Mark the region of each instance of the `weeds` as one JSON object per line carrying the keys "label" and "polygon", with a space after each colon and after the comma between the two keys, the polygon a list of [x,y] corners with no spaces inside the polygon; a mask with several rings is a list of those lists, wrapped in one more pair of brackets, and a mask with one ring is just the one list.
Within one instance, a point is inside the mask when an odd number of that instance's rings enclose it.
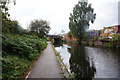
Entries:
{"label": "weeds", "polygon": [[10,79],[14,79],[21,78],[21,75],[24,74],[25,70],[27,70],[30,66],[30,62],[36,60],[38,56],[39,56],[41,51],[46,48],[47,44],[45,39],[42,39],[36,36],[30,35],[22,35],[22,36],[14,34],[4,34],[4,36],[2,35],[4,38],[2,38],[2,68],[3,66],[2,70],[3,68],[2,73],[2,79],[5,80]]}

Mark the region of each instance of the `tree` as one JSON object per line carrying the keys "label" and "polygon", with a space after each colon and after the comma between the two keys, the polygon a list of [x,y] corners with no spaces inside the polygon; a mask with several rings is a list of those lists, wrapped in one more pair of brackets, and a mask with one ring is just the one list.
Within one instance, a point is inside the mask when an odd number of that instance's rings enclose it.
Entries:
{"label": "tree", "polygon": [[3,35],[5,33],[16,33],[14,34],[18,33],[16,34],[22,33],[19,31],[24,31],[20,29],[23,27],[20,26],[17,20],[12,20],[8,19],[8,18],[2,11],[2,31]]}
{"label": "tree", "polygon": [[[9,18],[10,14],[8,13],[9,7],[8,5],[10,3],[10,0],[2,0],[0,1],[0,14],[2,14],[0,16],[2,15],[1,19],[0,19],[2,23],[1,27],[2,26],[2,33],[9,33],[9,32],[12,32],[13,33],[15,32],[15,28],[18,27],[18,22],[14,20],[14,21],[10,20],[10,18]],[[16,3],[15,0],[13,0],[15,6]],[[1,29],[1,28],[0,29]],[[1,30],[0,31],[1,31]]]}
{"label": "tree", "polygon": [[73,13],[71,15],[70,13],[69,22],[69,28],[74,37],[76,37],[80,44],[81,44],[82,39],[84,36],[86,29],[90,28],[89,27],[89,24],[90,20],[92,24],[93,23],[95,19],[96,16],[97,15],[92,12],[94,11],[92,7],[91,9],[91,4],[89,4],[89,6],[87,2],[80,2],[79,0],[78,5],[77,3],[73,9]]}
{"label": "tree", "polygon": [[0,10],[4,13],[6,17],[9,17],[10,15],[8,12],[9,8],[8,4],[11,2],[13,2],[15,6],[16,2],[16,0],[0,0]]}
{"label": "tree", "polygon": [[35,19],[36,20],[32,20],[30,24],[30,30],[31,32],[35,32],[41,37],[45,37],[43,36],[47,35],[47,32],[48,34],[50,30],[50,26],[49,26],[47,21],[43,20]]}

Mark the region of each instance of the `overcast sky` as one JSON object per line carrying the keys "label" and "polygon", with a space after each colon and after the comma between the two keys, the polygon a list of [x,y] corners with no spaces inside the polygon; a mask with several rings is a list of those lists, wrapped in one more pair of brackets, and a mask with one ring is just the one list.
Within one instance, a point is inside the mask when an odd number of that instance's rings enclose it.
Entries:
{"label": "overcast sky", "polygon": [[[9,11],[11,15],[11,18],[14,19],[18,20],[18,21],[21,25],[23,28],[27,28],[29,25],[31,20],[36,19],[41,19],[45,20],[49,22],[51,28],[50,33],[51,34],[53,34],[60,33],[62,29],[63,30],[66,32],[70,31],[69,30],[69,17],[71,12],[72,14],[73,7],[77,4],[78,0],[16,0],[16,5],[10,4],[10,9]],[[94,12],[98,15],[96,15],[96,19],[93,25],[92,23],[89,28],[92,29],[102,29],[104,27],[116,25],[118,24],[118,1],[120,1],[120,0],[88,0],[88,2],[92,4],[92,8],[94,8]]]}

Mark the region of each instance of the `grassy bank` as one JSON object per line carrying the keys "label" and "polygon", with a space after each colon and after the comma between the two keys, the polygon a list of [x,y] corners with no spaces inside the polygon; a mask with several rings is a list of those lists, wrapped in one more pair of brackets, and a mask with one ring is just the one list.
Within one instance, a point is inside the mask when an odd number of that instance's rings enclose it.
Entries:
{"label": "grassy bank", "polygon": [[22,36],[15,34],[5,34],[3,35],[2,36],[2,77],[4,80],[13,79],[24,78],[23,75],[31,66],[30,66],[32,61],[35,61],[40,54],[42,50],[46,48],[47,45],[46,40],[47,39],[42,39],[36,36],[30,35],[22,35]]}

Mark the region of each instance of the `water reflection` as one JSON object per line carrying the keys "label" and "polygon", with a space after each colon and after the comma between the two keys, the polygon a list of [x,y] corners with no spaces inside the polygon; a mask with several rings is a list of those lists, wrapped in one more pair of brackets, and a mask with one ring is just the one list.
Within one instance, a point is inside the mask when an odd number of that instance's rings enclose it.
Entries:
{"label": "water reflection", "polygon": [[63,45],[63,43],[61,42],[56,42],[52,44],[56,47],[64,46]]}
{"label": "water reflection", "polygon": [[91,58],[93,58],[94,62],[95,62],[96,70],[97,71],[95,77],[96,78],[118,78],[119,77],[118,74],[119,70],[118,72],[118,66],[119,68],[118,63],[119,65],[118,61],[119,55],[118,57],[119,49],[118,51],[114,49],[101,48],[89,47],[86,46],[85,49],[87,55]]}
{"label": "water reflection", "polygon": [[[79,46],[74,44],[74,45],[71,46],[65,45],[58,47],[56,47],[56,50],[61,53],[60,54],[63,59],[64,64],[70,65],[68,67],[70,72],[74,72],[75,73],[75,77],[76,79],[81,80],[92,80],[92,78],[97,78],[97,80],[106,80],[106,78],[108,78],[107,80],[115,79],[115,80],[119,78],[120,78],[120,52],[119,48],[118,50],[107,48],[94,47],[84,46]],[[77,79],[79,78],[81,78],[81,79]],[[103,79],[100,79],[101,78]]]}
{"label": "water reflection", "polygon": [[85,52],[85,47],[83,46],[73,45],[71,50],[71,48],[68,48],[68,52],[72,54],[71,55],[70,60],[69,59],[71,74],[73,72],[75,75],[75,80],[80,80],[78,79],[83,80],[92,80],[92,79],[94,76],[96,72],[96,68],[95,68],[93,60],[92,60],[88,57],[87,56]]}

